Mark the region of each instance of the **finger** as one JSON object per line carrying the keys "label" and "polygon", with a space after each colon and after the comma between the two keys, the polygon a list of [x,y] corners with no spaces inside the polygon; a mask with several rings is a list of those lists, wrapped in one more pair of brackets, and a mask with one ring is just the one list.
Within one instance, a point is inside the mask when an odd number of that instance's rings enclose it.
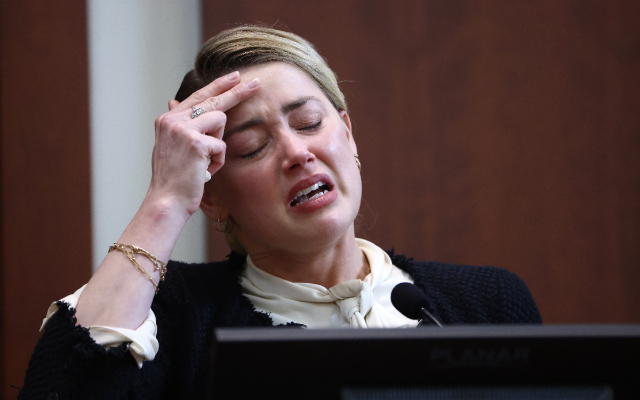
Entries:
{"label": "finger", "polygon": [[169,111],[173,110],[174,108],[180,104],[180,102],[174,99],[170,100],[169,99],[168,106]]}
{"label": "finger", "polygon": [[219,139],[198,133],[191,132],[188,136],[191,136],[191,144],[188,146],[190,151],[194,151],[196,152],[189,157],[195,156],[199,161],[195,170],[196,172],[197,179],[205,179],[207,171],[211,175],[215,174],[224,164],[225,160],[226,144],[225,142]]}
{"label": "finger", "polygon": [[217,96],[208,98],[195,106],[193,107],[204,109],[204,113],[197,117],[198,119],[210,112],[215,111],[220,111],[225,112],[238,104],[254,95],[258,91],[260,84],[259,78],[256,78],[244,84],[235,86],[229,90]]}
{"label": "finger", "polygon": [[203,88],[198,90],[178,105],[174,110],[178,112],[189,109],[207,99],[218,95],[229,90],[240,82],[240,75],[238,71],[236,71],[215,80]]}
{"label": "finger", "polygon": [[215,111],[211,112],[208,112],[201,115],[194,119],[190,119],[186,121],[183,121],[181,125],[184,130],[202,135],[202,134],[214,137],[218,139],[222,139],[227,119],[227,115],[223,112],[219,111]]}
{"label": "finger", "polygon": [[207,165],[205,169],[207,171],[212,175],[216,173],[224,164],[225,161],[226,143],[219,139],[210,137],[203,137],[206,143],[208,153],[206,157],[206,161]]}

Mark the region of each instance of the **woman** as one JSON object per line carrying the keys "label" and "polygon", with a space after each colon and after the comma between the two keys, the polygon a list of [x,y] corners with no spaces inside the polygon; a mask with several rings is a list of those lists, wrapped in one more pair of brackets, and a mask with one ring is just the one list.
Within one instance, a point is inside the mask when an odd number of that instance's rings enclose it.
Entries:
{"label": "woman", "polygon": [[[44,332],[32,358],[21,398],[38,398],[54,393],[61,398],[196,398],[202,391],[212,329],[220,326],[393,327],[417,326],[401,314],[388,302],[391,289],[400,282],[414,282],[432,301],[432,313],[444,323],[489,323],[540,322],[539,312],[524,283],[505,270],[418,262],[385,253],[374,244],[355,238],[354,225],[361,199],[360,163],[345,100],[332,71],[309,43],[294,34],[249,25],[222,32],[204,45],[196,60],[195,70],[188,73],[169,111],[157,118],[152,182],[141,208],[85,287],[52,306],[43,325]],[[218,263],[189,265],[171,262],[164,268],[182,227],[199,206],[224,234],[233,251],[227,260]]]}

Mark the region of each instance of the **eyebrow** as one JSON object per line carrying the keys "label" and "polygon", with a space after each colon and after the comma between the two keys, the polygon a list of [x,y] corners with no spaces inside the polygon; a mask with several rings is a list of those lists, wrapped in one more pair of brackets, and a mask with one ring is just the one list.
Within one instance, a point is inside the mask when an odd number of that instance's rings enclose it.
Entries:
{"label": "eyebrow", "polygon": [[294,110],[303,106],[308,102],[312,100],[317,102],[321,104],[320,100],[313,96],[306,96],[293,101],[282,106],[281,109],[282,114],[285,115],[289,113]]}
{"label": "eyebrow", "polygon": [[231,135],[238,132],[243,131],[257,125],[263,124],[263,120],[260,118],[253,118],[249,120],[238,126],[224,132],[223,139],[223,140],[227,140]]}
{"label": "eyebrow", "polygon": [[[315,101],[324,109],[322,103],[317,97],[313,96],[305,96],[307,97],[302,97],[286,104],[281,107],[281,113],[285,115],[305,105],[310,101]],[[224,132],[223,140],[228,139],[232,134],[243,131],[261,124],[265,121],[261,118],[257,117],[249,120],[231,129]]]}

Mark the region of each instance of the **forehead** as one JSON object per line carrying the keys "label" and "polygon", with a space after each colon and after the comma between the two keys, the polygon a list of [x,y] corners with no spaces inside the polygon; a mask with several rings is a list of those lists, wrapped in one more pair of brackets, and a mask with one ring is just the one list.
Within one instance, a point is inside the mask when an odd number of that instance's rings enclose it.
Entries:
{"label": "forehead", "polygon": [[304,97],[316,97],[331,108],[330,103],[323,92],[311,78],[300,69],[287,63],[281,62],[274,62],[241,69],[241,85],[256,78],[260,78],[260,89],[253,97],[239,104],[227,112],[228,118],[236,118],[248,113],[269,113],[278,112],[283,105]]}

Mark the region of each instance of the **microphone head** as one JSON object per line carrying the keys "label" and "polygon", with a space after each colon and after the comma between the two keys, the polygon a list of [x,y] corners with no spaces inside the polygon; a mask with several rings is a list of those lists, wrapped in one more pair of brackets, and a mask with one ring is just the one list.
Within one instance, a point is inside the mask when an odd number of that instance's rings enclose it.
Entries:
{"label": "microphone head", "polygon": [[423,318],[423,314],[420,312],[421,308],[428,308],[429,302],[425,293],[412,283],[405,282],[399,284],[394,287],[391,293],[391,301],[394,307],[406,317],[410,319],[419,320]]}

